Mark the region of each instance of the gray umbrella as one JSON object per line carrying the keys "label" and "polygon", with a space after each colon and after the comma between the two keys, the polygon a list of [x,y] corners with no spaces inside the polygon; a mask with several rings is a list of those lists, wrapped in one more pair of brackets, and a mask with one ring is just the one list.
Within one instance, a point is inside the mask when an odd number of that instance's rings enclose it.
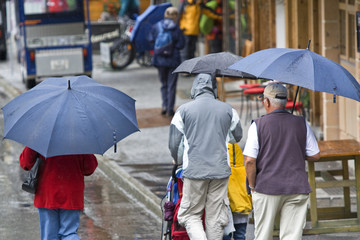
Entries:
{"label": "gray umbrella", "polygon": [[173,73],[191,73],[189,74],[207,73],[212,75],[221,76],[234,77],[255,79],[256,77],[250,74],[235,70],[227,69],[227,67],[233,64],[241,59],[242,57],[236,55],[228,52],[221,52],[217,53],[213,53],[187,60],[182,63],[175,69]]}

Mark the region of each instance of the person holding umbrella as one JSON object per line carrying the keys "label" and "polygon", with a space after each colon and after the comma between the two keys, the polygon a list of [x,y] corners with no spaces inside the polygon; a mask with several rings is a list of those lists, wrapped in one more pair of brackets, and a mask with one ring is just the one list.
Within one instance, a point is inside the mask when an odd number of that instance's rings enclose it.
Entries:
{"label": "person holding umbrella", "polygon": [[[65,155],[46,158],[40,155],[42,162],[39,168],[39,178],[34,200],[34,206],[38,208],[40,227],[41,240],[52,239],[79,239],[77,232],[80,222],[80,216],[81,212],[84,208],[84,176],[89,176],[94,172],[98,164],[96,157],[92,154],[81,154],[77,155]],[[19,158],[20,166],[25,170],[30,170],[33,166],[37,157],[38,153],[30,148],[25,147]]]}
{"label": "person holding umbrella", "polygon": [[248,136],[243,154],[245,155],[245,167],[248,183],[248,190],[252,195],[254,213],[255,229],[255,239],[262,240],[268,240],[273,239],[273,228],[276,215],[280,214],[280,239],[286,240],[301,239],[302,233],[305,226],[308,200],[311,191],[305,167],[305,159],[309,161],[317,161],[320,157],[318,145],[313,133],[303,117],[293,115],[284,109],[287,101],[287,90],[281,83],[270,83],[264,90],[262,100],[267,114],[255,120],[251,125],[248,131]]}
{"label": "person holding umbrella", "polygon": [[106,86],[85,75],[80,76],[52,77],[46,79],[30,90],[18,96],[2,107],[4,118],[4,139],[10,139],[26,146],[19,158],[21,167],[26,170],[32,169],[38,155],[43,160],[39,167],[38,185],[35,194],[34,204],[39,210],[41,234],[41,239],[69,239],[79,239],[76,232],[79,225],[81,211],[84,207],[84,176],[90,176],[98,166],[97,160],[93,154],[104,154],[111,146],[116,153],[116,143],[138,130],[135,106],[135,100],[117,89]]}

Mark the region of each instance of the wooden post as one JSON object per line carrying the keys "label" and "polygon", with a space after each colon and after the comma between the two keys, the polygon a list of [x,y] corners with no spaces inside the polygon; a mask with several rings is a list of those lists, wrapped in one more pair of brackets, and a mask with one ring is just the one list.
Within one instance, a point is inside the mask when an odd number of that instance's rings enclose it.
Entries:
{"label": "wooden post", "polygon": [[235,54],[239,56],[241,56],[242,48],[242,35],[241,30],[242,32],[241,25],[241,14],[242,0],[238,0],[240,1],[235,1]]}
{"label": "wooden post", "polygon": [[317,227],[318,223],[317,206],[316,190],[315,173],[315,169],[314,162],[308,161],[308,173],[309,183],[312,190],[312,191],[310,194],[310,211],[312,227],[313,228]]}
{"label": "wooden post", "polygon": [[[340,40],[339,23],[339,12],[338,7],[335,10],[334,7],[335,6],[339,6],[339,0],[320,0],[321,18],[321,50],[320,54],[336,62],[339,62],[339,44]],[[323,105],[323,121],[324,139],[329,140],[336,139],[340,139],[339,118],[339,104],[333,104],[333,95],[325,93],[322,93]]]}
{"label": "wooden post", "polygon": [[229,9],[229,4],[228,0],[223,0],[222,5],[222,17],[223,21],[222,38],[222,50],[225,51],[229,51],[229,15],[228,17]]}

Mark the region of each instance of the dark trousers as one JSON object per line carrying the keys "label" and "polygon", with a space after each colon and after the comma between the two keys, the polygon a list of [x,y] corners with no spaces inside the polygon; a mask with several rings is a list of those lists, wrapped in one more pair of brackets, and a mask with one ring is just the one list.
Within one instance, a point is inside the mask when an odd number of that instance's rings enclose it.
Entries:
{"label": "dark trousers", "polygon": [[194,35],[185,35],[185,47],[181,50],[180,55],[181,53],[181,61],[184,61],[195,57],[196,48],[197,40],[198,36]]}
{"label": "dark trousers", "polygon": [[157,67],[160,81],[161,81],[161,89],[162,104],[162,108],[166,110],[168,114],[172,114],[174,113],[174,109],[176,94],[176,88],[177,84],[178,74],[172,74],[172,72],[176,69],[172,67]]}

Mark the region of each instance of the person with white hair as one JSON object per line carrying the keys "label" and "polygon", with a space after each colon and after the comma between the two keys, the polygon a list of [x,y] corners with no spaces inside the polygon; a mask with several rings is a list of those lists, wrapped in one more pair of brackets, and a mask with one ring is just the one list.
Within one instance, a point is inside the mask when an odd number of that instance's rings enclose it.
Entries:
{"label": "person with white hair", "polygon": [[317,161],[320,157],[318,145],[314,135],[310,127],[302,116],[296,116],[286,111],[285,106],[287,102],[287,89],[280,83],[271,83],[266,86],[262,97],[262,101],[267,114],[255,120],[251,125],[248,131],[248,136],[243,154],[245,157],[245,167],[248,184],[248,190],[252,195],[254,213],[255,231],[255,240],[273,240],[273,229],[276,216],[280,214],[280,239],[285,240],[300,240],[305,226],[308,200],[311,191],[305,167],[305,160],[312,161]]}

